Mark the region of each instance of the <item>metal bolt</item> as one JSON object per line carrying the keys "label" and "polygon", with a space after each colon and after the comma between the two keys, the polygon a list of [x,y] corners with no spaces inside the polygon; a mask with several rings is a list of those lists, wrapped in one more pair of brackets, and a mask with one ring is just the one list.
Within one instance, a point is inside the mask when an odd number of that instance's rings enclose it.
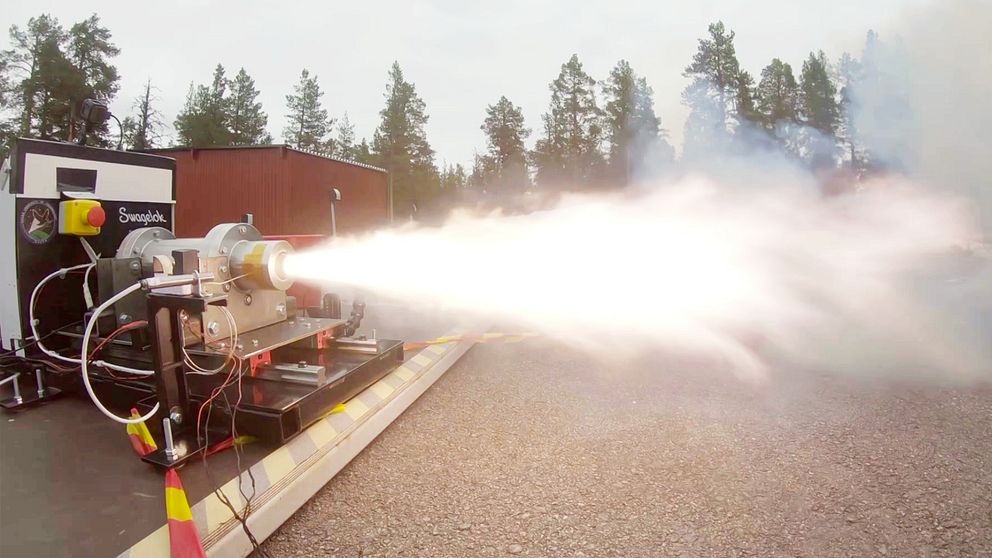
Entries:
{"label": "metal bolt", "polygon": [[189,318],[188,312],[185,310],[181,309],[178,314],[180,321],[185,322],[183,323],[188,322]]}
{"label": "metal bolt", "polygon": [[183,415],[181,409],[177,406],[170,408],[169,417],[173,423],[178,424],[182,424],[183,419]]}
{"label": "metal bolt", "polygon": [[223,285],[223,289],[225,292],[229,292],[231,289],[231,284],[229,283],[224,283]]}
{"label": "metal bolt", "polygon": [[251,342],[254,347],[256,347],[260,344],[259,343],[258,339],[251,339]]}
{"label": "metal bolt", "polygon": [[306,368],[307,366],[307,362],[304,360],[302,360],[298,362],[298,367],[301,368]]}
{"label": "metal bolt", "polygon": [[134,260],[130,262],[129,267],[132,271],[139,271],[140,269],[140,263],[138,260]]}
{"label": "metal bolt", "polygon": [[227,254],[228,250],[226,247],[221,247],[220,252],[222,254]]}
{"label": "metal bolt", "polygon": [[244,227],[243,225],[238,227],[238,232],[243,235],[245,234],[247,230],[245,226]]}
{"label": "metal bolt", "polygon": [[35,368],[35,372],[37,385],[37,394],[39,398],[44,398],[46,393],[43,382],[42,373],[41,368]]}
{"label": "metal bolt", "polygon": [[243,350],[244,346],[242,343],[239,343],[235,345],[235,348],[238,350]]}
{"label": "metal bolt", "polygon": [[221,265],[219,268],[219,272],[223,274],[226,274],[228,271],[228,267],[225,265]]}
{"label": "metal bolt", "polygon": [[207,332],[211,335],[217,335],[220,330],[220,325],[215,321],[213,321],[208,324],[207,328]]}
{"label": "metal bolt", "polygon": [[14,374],[12,383],[13,383],[14,396],[13,399],[17,404],[21,404],[23,401],[22,397],[20,393],[19,384],[19,379],[20,373]]}
{"label": "metal bolt", "polygon": [[253,300],[252,296],[251,294],[247,294],[246,296],[245,294],[244,302],[246,306],[250,306],[252,304]]}
{"label": "metal bolt", "polygon": [[132,317],[129,314],[125,313],[121,313],[118,317],[118,319],[119,323],[124,324],[128,323],[132,321]]}
{"label": "metal bolt", "polygon": [[[282,316],[286,316],[287,310],[286,305],[284,304],[278,304],[276,307],[276,311],[278,315]],[[292,325],[293,321],[289,323]]]}
{"label": "metal bolt", "polygon": [[165,440],[165,448],[164,452],[167,458],[171,461],[176,460],[176,451],[175,451],[170,418],[162,418],[163,422],[163,429]]}

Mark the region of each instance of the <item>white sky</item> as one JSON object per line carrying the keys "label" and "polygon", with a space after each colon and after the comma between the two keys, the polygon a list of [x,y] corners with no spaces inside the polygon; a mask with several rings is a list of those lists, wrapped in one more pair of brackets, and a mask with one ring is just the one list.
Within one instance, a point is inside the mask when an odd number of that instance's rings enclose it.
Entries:
{"label": "white sky", "polygon": [[[96,11],[122,51],[115,61],[122,76],[121,90],[111,110],[125,115],[148,77],[158,90],[159,107],[169,125],[182,105],[190,82],[208,82],[218,61],[233,75],[242,66],[255,78],[274,138],[281,142],[286,98],[304,66],[319,77],[325,108],[336,118],[347,111],[359,137],[370,137],[378,122],[388,67],[396,59],[426,102],[430,118],[427,133],[439,161],[469,163],[484,141],[480,129],[485,107],[503,94],[522,107],[528,126],[533,129],[531,145],[540,133],[540,118],[549,100],[548,85],[570,54],[577,53],[592,77],[602,80],[619,58],[626,58],[654,89],[656,109],[675,144],[680,144],[686,111],[679,96],[687,81],[681,74],[710,22],[720,19],[737,33],[737,53],[743,67],[756,75],[775,56],[798,67],[811,50],[823,49],[833,61],[845,50],[859,54],[867,29],[889,30],[905,6],[927,3],[923,0],[772,0],[745,2],[739,0],[621,1],[586,2],[559,0],[542,3],[508,0],[472,6],[463,0],[415,0],[390,2],[264,1],[214,2],[182,0],[155,4],[118,1],[39,0],[8,2],[0,15],[3,30],[44,12],[57,16],[66,28]],[[5,34],[0,42],[7,49],[10,41]]]}

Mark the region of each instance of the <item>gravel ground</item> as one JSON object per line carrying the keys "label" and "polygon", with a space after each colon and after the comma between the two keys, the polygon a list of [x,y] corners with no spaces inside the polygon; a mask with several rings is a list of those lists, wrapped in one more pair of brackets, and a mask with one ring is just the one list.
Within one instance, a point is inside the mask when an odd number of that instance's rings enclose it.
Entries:
{"label": "gravel ground", "polygon": [[477,346],[263,545],[271,556],[827,556],[992,556],[992,386],[953,388],[806,374],[783,375],[755,386],[708,366],[661,357],[626,363],[605,363],[544,340],[520,344]]}

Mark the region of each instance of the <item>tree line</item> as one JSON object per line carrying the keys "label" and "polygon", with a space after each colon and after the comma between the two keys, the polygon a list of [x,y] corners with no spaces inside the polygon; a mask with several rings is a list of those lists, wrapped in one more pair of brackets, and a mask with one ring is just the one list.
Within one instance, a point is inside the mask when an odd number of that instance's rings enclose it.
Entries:
{"label": "tree line", "polygon": [[[588,74],[576,54],[562,64],[558,75],[549,84],[550,100],[532,150],[526,145],[534,131],[526,124],[521,108],[503,95],[487,107],[480,127],[487,141],[468,169],[460,164],[439,164],[424,130],[429,118],[426,105],[397,62],[389,69],[380,121],[371,138],[358,139],[346,112],[334,119],[324,106],[318,77],[305,68],[286,98],[286,123],[281,139],[291,146],[311,152],[383,167],[393,176],[395,214],[408,215],[425,210],[468,189],[494,197],[513,195],[533,187],[551,190],[605,188],[628,184],[643,168],[665,168],[675,163],[675,152],[654,109],[653,90],[626,60],[620,60],[600,82]],[[776,57],[756,77],[740,67],[734,44],[735,34],[720,22],[711,24],[683,75],[691,80],[681,96],[689,110],[680,162],[689,165],[717,154],[743,153],[755,149],[774,149],[813,168],[831,168],[843,164],[860,170],[873,163],[852,117],[852,88],[877,77],[879,63],[870,59],[879,39],[870,31],[862,62],[846,53],[832,65],[821,50],[806,57],[797,78],[791,66]],[[26,136],[68,141],[83,133],[76,116],[82,99],[93,97],[110,101],[118,94],[120,76],[111,60],[120,52],[96,14],[65,29],[56,18],[43,14],[9,30],[11,48],[0,53],[0,155],[5,155],[13,137]],[[218,63],[209,84],[190,84],[184,105],[172,123],[174,146],[196,147],[268,144],[274,142],[254,79],[241,67],[233,77]],[[164,146],[167,129],[153,83],[149,79],[122,123],[122,143],[135,151]],[[105,147],[116,147],[117,134],[105,126],[92,131],[92,142]]]}

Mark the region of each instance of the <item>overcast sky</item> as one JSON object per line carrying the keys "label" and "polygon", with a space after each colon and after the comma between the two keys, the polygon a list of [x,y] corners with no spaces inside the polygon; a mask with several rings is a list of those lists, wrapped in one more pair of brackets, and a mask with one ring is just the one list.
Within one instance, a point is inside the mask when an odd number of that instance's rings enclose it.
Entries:
{"label": "overcast sky", "polygon": [[111,109],[119,115],[128,113],[145,80],[151,78],[169,126],[183,103],[190,82],[209,82],[215,64],[222,63],[232,75],[242,66],[255,78],[274,138],[281,142],[286,99],[304,66],[319,77],[325,107],[335,118],[347,111],[359,137],[370,137],[379,119],[388,67],[396,59],[426,102],[429,115],[428,138],[441,161],[469,163],[484,142],[480,129],[485,107],[503,95],[522,107],[534,142],[541,130],[540,118],[549,100],[548,85],[570,54],[577,53],[592,77],[602,80],[619,58],[626,58],[655,90],[655,107],[674,143],[680,144],[686,111],[679,99],[687,80],[681,76],[708,24],[719,19],[737,33],[736,48],[743,67],[756,75],[774,56],[792,64],[797,74],[803,58],[812,50],[823,49],[833,61],[845,50],[859,53],[867,29],[890,31],[903,8],[926,0],[765,0],[605,1],[599,2],[506,0],[478,5],[462,0],[410,0],[394,2],[263,1],[215,2],[173,1],[164,3],[52,1],[9,1],[0,14],[0,25],[24,25],[30,17],[46,12],[58,17],[66,27],[96,11],[122,51],[115,61],[121,75],[121,90]]}

